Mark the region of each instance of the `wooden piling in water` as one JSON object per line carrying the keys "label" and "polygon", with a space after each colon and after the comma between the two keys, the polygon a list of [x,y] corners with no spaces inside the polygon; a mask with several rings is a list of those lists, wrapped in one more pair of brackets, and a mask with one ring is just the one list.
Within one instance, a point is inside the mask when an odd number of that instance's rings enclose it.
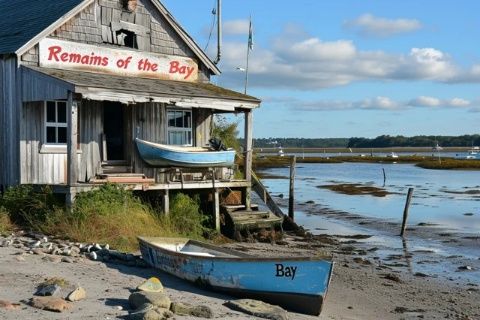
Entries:
{"label": "wooden piling in water", "polygon": [[383,185],[385,186],[386,180],[386,175],[385,170],[386,169],[382,168],[383,174],[383,179],[384,177],[383,181]]}
{"label": "wooden piling in water", "polygon": [[294,188],[295,172],[296,160],[296,156],[292,156],[291,160],[290,169],[290,179],[289,198],[289,206],[288,215],[293,221],[294,219]]}
{"label": "wooden piling in water", "polygon": [[406,229],[406,225],[407,221],[409,208],[414,189],[415,188],[411,187],[408,190],[408,192],[405,205],[402,224],[400,236],[402,236],[403,238]]}

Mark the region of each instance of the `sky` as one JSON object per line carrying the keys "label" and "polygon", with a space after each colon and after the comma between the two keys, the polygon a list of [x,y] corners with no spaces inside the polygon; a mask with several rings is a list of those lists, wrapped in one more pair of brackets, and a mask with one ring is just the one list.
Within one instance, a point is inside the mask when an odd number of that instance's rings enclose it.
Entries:
{"label": "sky", "polygon": [[[223,39],[222,58],[219,64],[222,75],[211,78],[213,83],[243,93],[245,84],[245,69],[250,15],[252,20],[254,45],[249,57],[247,94],[262,99],[261,107],[254,112],[254,138],[283,137],[325,138],[334,137],[375,137],[383,134],[411,136],[418,135],[458,135],[479,133],[480,101],[480,0],[403,0],[399,1],[371,0],[295,0],[223,0]],[[161,0],[177,20],[213,60],[216,54],[216,29],[209,40],[212,21],[212,10],[216,5],[216,0]]]}

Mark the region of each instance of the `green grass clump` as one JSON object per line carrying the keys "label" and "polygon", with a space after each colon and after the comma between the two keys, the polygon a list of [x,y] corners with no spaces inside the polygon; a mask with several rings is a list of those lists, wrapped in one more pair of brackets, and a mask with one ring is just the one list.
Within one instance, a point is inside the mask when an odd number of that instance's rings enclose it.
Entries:
{"label": "green grass clump", "polygon": [[0,207],[0,235],[5,234],[13,230],[14,228],[14,226],[11,220],[7,210],[3,207]]}

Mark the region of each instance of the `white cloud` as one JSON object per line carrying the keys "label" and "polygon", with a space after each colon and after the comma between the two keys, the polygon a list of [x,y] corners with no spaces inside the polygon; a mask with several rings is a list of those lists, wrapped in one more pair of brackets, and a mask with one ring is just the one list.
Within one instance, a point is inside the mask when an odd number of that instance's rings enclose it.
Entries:
{"label": "white cloud", "polygon": [[441,103],[440,99],[432,97],[422,96],[421,96],[411,100],[408,104],[408,105],[413,106],[418,106],[435,107],[440,105]]}
{"label": "white cloud", "polygon": [[367,109],[373,109],[392,110],[401,107],[399,103],[394,101],[387,97],[379,96],[372,99],[366,99],[360,102],[355,103],[352,105],[356,108]]}
{"label": "white cloud", "polygon": [[[450,55],[434,48],[412,48],[409,52],[402,54],[394,54],[381,51],[363,51],[358,49],[352,41],[343,39],[332,41],[326,41],[307,35],[290,24],[287,29],[271,41],[271,47],[267,49],[258,44],[250,54],[249,77],[249,86],[280,89],[319,90],[325,88],[344,85],[360,81],[396,81],[400,80],[417,81],[431,81],[445,83],[472,82],[480,82],[480,65],[473,66],[470,70],[462,70],[453,60]],[[225,85],[240,85],[241,78],[235,70],[240,66],[245,66],[246,54],[246,43],[225,41],[223,49],[223,58],[221,67],[223,74],[220,80]]]}
{"label": "white cloud", "polygon": [[356,101],[338,100],[316,100],[306,101],[296,98],[289,97],[281,98],[265,98],[263,101],[265,105],[273,105],[286,106],[297,111],[328,111],[351,110],[373,110],[398,111],[416,108],[465,108],[470,107],[469,111],[476,111],[480,102],[474,102],[461,98],[456,97],[451,99],[442,99],[426,96],[421,96],[405,101],[397,101],[388,97],[380,96]]}
{"label": "white cloud", "polygon": [[388,19],[374,16],[371,14],[365,14],[355,19],[345,22],[346,27],[355,31],[360,34],[365,36],[384,37],[388,37],[394,35],[416,31],[422,27],[422,25],[418,20],[412,19]]}
{"label": "white cloud", "polygon": [[454,98],[449,101],[449,105],[455,107],[467,107],[471,105],[471,102],[467,100],[460,98]]}
{"label": "white cloud", "polygon": [[244,35],[248,34],[249,28],[249,20],[228,20],[223,23],[222,28],[224,35]]}

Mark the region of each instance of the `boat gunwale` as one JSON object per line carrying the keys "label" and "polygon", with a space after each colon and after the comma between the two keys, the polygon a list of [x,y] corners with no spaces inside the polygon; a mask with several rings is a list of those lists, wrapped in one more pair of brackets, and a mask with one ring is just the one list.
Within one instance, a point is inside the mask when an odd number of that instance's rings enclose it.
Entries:
{"label": "boat gunwale", "polygon": [[[242,261],[246,262],[257,261],[262,262],[301,261],[323,261],[333,263],[333,256],[328,254],[322,254],[311,256],[294,256],[272,257],[261,257],[248,254],[232,249],[224,248],[188,238],[174,238],[152,237],[145,237],[137,236],[139,241],[154,247],[167,254],[179,257],[188,257],[201,260],[232,261]],[[148,238],[155,239],[169,239],[181,241],[185,241],[185,244],[189,242],[198,246],[227,254],[233,255],[233,257],[209,256],[199,256],[186,253],[178,252],[167,249],[147,240]]]}
{"label": "boat gunwale", "polygon": [[191,147],[185,147],[185,150],[182,150],[182,147],[166,145],[152,142],[140,139],[141,138],[135,138],[135,140],[148,146],[154,147],[161,148],[167,151],[179,153],[198,154],[212,153],[223,154],[227,154],[236,153],[236,151],[234,150],[209,150],[208,148],[198,147],[192,147],[195,148],[202,148],[205,150],[203,151],[196,151],[186,149],[188,148],[193,148]]}

